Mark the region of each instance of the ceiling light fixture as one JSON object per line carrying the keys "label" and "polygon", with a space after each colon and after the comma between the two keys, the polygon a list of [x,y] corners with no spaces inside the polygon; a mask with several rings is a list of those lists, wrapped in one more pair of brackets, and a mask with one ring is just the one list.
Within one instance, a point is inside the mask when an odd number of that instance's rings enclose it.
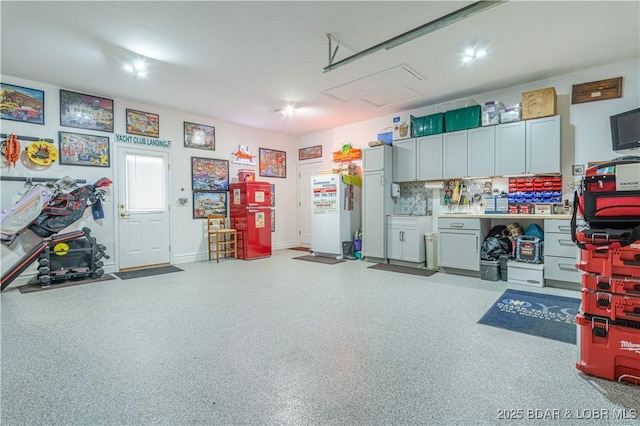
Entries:
{"label": "ceiling light fixture", "polygon": [[484,57],[486,54],[486,49],[479,49],[475,47],[473,47],[465,50],[464,54],[462,58],[462,62],[466,63],[478,58]]}
{"label": "ceiling light fixture", "polygon": [[146,68],[146,63],[145,59],[139,59],[134,61],[130,64],[124,64],[124,69],[128,72],[132,73],[139,77],[147,77],[148,75]]}
{"label": "ceiling light fixture", "polygon": [[294,106],[290,105],[286,107],[282,110],[282,111],[284,115],[289,116],[293,115],[295,113],[295,109]]}
{"label": "ceiling light fixture", "polygon": [[389,50],[393,48],[450,25],[458,21],[469,17],[475,14],[506,2],[507,1],[478,1],[414,29],[385,41],[334,63],[333,59],[339,48],[339,44],[332,53],[331,41],[338,42],[338,40],[327,34],[329,41],[329,65],[323,69],[325,73],[339,67],[347,64],[368,55],[383,49]]}

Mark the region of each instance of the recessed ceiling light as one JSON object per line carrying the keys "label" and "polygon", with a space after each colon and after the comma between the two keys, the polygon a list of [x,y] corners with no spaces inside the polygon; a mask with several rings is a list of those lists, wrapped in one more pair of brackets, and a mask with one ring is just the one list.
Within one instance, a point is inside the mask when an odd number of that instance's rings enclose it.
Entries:
{"label": "recessed ceiling light", "polygon": [[127,72],[134,74],[139,77],[144,77],[148,76],[146,69],[147,65],[145,59],[138,59],[130,63],[124,64],[123,67]]}
{"label": "recessed ceiling light", "polygon": [[466,49],[462,57],[462,62],[465,63],[469,62],[477,58],[480,58],[485,56],[487,52],[486,53],[486,49],[483,49],[475,47],[471,47]]}
{"label": "recessed ceiling light", "polygon": [[291,105],[285,107],[282,111],[284,115],[290,116],[295,112],[295,108]]}

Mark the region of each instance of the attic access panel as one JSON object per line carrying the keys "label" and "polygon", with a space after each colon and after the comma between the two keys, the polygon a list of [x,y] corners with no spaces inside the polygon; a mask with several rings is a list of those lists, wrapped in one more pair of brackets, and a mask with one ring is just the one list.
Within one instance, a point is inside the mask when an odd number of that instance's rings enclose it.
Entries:
{"label": "attic access panel", "polygon": [[405,64],[404,64],[361,78],[321,92],[323,94],[334,98],[344,102],[363,98],[376,93],[402,86],[406,86],[412,83],[425,79]]}

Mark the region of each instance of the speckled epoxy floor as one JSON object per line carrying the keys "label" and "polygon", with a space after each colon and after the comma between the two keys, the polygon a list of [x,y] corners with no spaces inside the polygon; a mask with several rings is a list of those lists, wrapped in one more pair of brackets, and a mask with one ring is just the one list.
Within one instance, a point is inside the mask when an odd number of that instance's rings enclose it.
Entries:
{"label": "speckled epoxy floor", "polygon": [[[512,421],[501,417],[521,417],[524,422],[544,412],[557,417],[537,422],[544,424],[640,424],[637,420],[614,420],[620,414],[640,416],[640,388],[582,376],[575,368],[576,346],[477,324],[478,320],[507,287],[579,297],[578,292],[556,289],[540,289],[439,273],[428,278],[369,269],[370,263],[358,261],[327,265],[292,260],[301,252],[281,249],[270,258],[250,261],[234,260],[180,264],[184,272],[123,281],[115,280],[27,294],[17,291],[18,280],[1,294],[1,424],[8,425],[66,424],[89,425],[340,424],[498,424]],[[605,420],[592,417],[604,412],[608,410]]]}

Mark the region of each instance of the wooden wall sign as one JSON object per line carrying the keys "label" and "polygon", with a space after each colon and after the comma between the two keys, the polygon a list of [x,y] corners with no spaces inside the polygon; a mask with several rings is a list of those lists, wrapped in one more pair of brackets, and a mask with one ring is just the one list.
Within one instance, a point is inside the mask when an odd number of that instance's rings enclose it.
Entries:
{"label": "wooden wall sign", "polygon": [[622,77],[608,79],[574,85],[572,86],[572,104],[575,104],[602,100],[618,98],[622,96]]}

